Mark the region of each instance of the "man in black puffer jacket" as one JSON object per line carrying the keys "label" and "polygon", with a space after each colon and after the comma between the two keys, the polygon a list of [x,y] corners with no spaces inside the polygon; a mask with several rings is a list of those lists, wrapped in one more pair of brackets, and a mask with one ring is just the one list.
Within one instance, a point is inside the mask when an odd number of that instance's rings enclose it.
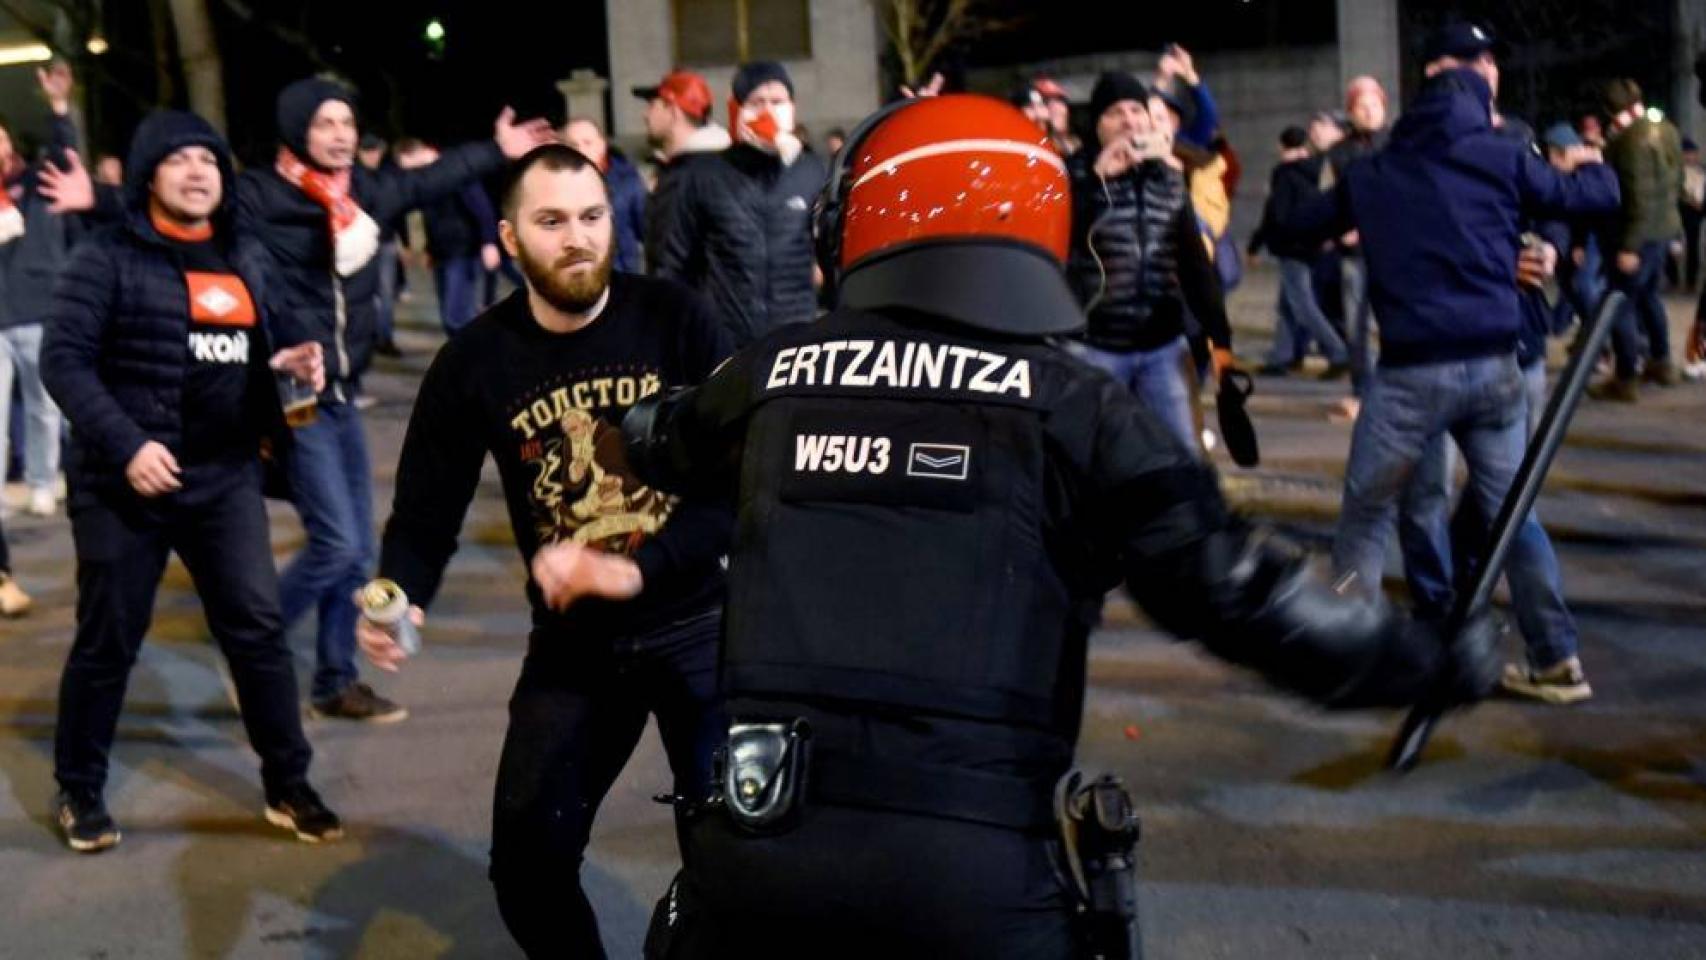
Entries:
{"label": "man in black puffer jacket", "polygon": [[666,76],[655,86],[634,88],[633,93],[646,101],[645,122],[649,140],[666,157],[648,207],[645,244],[647,269],[653,276],[678,282],[708,299],[738,344],[745,344],[769,328],[765,278],[765,247],[756,186],[724,159],[730,143],[728,132],[711,120],[711,94],[702,76],[677,69]]}
{"label": "man in black puffer jacket", "polygon": [[1133,146],[1137,139],[1158,137],[1150,115],[1164,109],[1137,77],[1107,72],[1098,79],[1089,105],[1095,121],[1095,148],[1082,150],[1068,161],[1074,207],[1068,276],[1089,318],[1079,355],[1124,383],[1187,450],[1200,450],[1193,423],[1184,318],[1187,304],[1213,343],[1216,376],[1232,362],[1231,337],[1218,277],[1206,254],[1183,174],[1164,159],[1165,150],[1143,155]]}
{"label": "man in black puffer jacket", "polygon": [[815,316],[817,303],[811,218],[813,205],[827,178],[826,166],[817,155],[806,150],[794,131],[793,83],[781,63],[759,62],[742,65],[732,80],[731,134],[737,142],[724,154],[729,162],[756,186],[757,211],[763,233],[764,249],[763,279],[766,304],[766,329],[754,331],[753,339],[787,323],[809,322]]}
{"label": "man in black puffer jacket", "polygon": [[495,124],[495,140],[446,150],[438,162],[418,170],[370,169],[354,163],[357,141],[353,94],[337,83],[311,78],[288,85],[278,97],[277,118],[281,149],[274,166],[246,170],[237,187],[239,230],[260,240],[268,283],[263,306],[275,320],[274,335],[281,346],[318,342],[324,349],[327,375],[316,421],[295,431],[295,454],[288,465],[291,494],[308,534],[308,545],[282,573],[281,598],[286,626],[313,609],[319,610],[317,664],[310,694],[317,715],[376,722],[401,720],[406,712],[359,681],[355,660],[355,591],[364,583],[375,556],[369,461],[355,398],[355,383],[369,362],[376,321],[378,224],[463,187],[551,136],[543,120],[517,125],[507,109]]}
{"label": "man in black puffer jacket", "polygon": [[311,842],[335,838],[342,828],[305,780],[311,752],[303,733],[292,658],[285,643],[257,457],[262,437],[271,434],[279,452],[289,439],[270,367],[308,383],[324,383],[321,345],[311,341],[273,353],[258,250],[236,242],[224,189],[233,182],[229,153],[221,137],[199,116],[162,111],[139,125],[128,157],[124,217],[78,247],[53,296],[43,354],[43,380],[74,426],[68,469],[78,591],[76,636],[62,676],[55,744],[56,820],[69,846],[84,853],[107,849],[121,837],[101,798],[127,678],[145,634],[169,551],[179,554],[196,586],[212,633],[229,663],[249,741],[261,758],[268,820]]}

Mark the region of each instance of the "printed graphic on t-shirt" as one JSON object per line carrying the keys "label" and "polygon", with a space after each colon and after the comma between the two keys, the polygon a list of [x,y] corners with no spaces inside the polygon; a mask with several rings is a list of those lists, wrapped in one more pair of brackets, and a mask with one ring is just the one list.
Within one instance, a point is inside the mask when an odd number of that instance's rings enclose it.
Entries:
{"label": "printed graphic on t-shirt", "polygon": [[188,271],[185,276],[189,294],[191,320],[188,345],[192,362],[198,364],[247,365],[250,354],[249,330],[256,324],[256,313],[251,296],[241,279],[232,274]]}
{"label": "printed graphic on t-shirt", "polygon": [[233,274],[188,271],[185,275],[189,291],[192,322],[220,326],[252,328],[256,321],[256,311],[250,294],[242,280]]}
{"label": "printed graphic on t-shirt", "polygon": [[612,553],[631,554],[666,522],[678,499],[644,486],[629,469],[620,432],[606,417],[618,417],[627,407],[662,388],[658,373],[641,369],[612,369],[576,374],[533,392],[516,407],[508,423],[518,444],[519,459],[530,474],[529,503],[535,531],[541,545],[568,539]]}

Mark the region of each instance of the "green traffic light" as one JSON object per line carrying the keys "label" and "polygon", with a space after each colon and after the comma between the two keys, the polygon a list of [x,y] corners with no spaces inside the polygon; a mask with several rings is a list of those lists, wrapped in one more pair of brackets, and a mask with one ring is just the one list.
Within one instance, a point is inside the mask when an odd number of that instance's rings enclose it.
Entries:
{"label": "green traffic light", "polygon": [[441,21],[434,19],[428,22],[425,28],[425,38],[433,43],[441,42],[445,36],[445,29]]}

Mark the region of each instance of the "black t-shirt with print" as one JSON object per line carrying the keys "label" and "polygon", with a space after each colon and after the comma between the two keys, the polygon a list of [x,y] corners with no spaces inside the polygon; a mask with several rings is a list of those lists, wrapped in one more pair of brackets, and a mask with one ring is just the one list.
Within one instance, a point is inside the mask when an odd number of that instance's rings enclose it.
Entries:
{"label": "black t-shirt with print", "polygon": [[495,305],[440,350],[421,384],[399,462],[393,511],[383,538],[380,574],[395,580],[423,608],[436,593],[488,453],[497,463],[516,543],[527,561],[541,545],[567,539],[633,557],[645,577],[641,595],[628,601],[578,600],[562,615],[546,609],[534,584],[527,585],[536,627],[554,636],[612,638],[653,630],[722,601],[722,565],[733,523],[728,505],[684,500],[651,490],[631,475],[618,428],[622,417],[637,400],[658,391],[702,382],[732,350],[721,325],[693,293],[672,283],[615,273],[605,307],[591,324],[573,333],[550,333],[533,319],[524,290]]}
{"label": "black t-shirt with print", "polygon": [[254,298],[216,242],[172,240],[183,267],[190,309],[187,344],[188,362],[184,384],[182,465],[187,471],[199,467],[219,468],[254,460],[258,434],[248,419],[247,393],[251,383],[251,352],[261,348],[256,331],[258,316]]}

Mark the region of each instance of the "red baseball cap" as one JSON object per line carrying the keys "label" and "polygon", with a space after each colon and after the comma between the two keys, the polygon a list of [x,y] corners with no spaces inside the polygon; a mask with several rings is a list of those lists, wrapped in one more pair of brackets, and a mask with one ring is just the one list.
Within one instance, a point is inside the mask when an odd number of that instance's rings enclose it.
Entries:
{"label": "red baseball cap", "polygon": [[633,95],[647,101],[658,99],[675,106],[694,119],[704,119],[710,113],[712,102],[710,88],[703,77],[691,71],[676,69],[665,75],[656,86],[640,86],[632,88]]}

